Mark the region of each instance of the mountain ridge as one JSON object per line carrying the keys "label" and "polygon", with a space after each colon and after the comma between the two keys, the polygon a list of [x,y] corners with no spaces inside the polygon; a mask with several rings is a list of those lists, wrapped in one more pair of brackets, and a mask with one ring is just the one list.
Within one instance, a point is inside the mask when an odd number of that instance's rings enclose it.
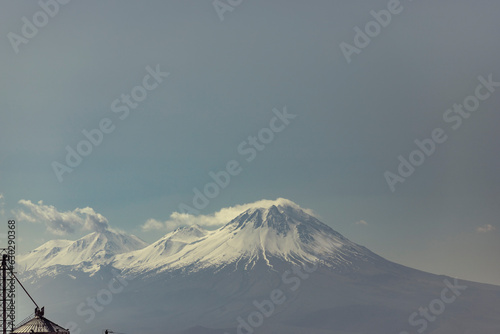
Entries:
{"label": "mountain ridge", "polygon": [[[121,326],[123,332],[157,333],[159,328],[168,333],[194,332],[199,333],[227,332],[240,333],[243,320],[247,324],[254,323],[256,312],[265,312],[255,305],[269,304],[274,292],[279,291],[284,295],[283,305],[276,303],[264,313],[259,313],[263,320],[254,328],[258,333],[322,334],[326,333],[375,334],[414,332],[415,319],[429,327],[429,332],[440,334],[497,333],[500,329],[500,287],[465,281],[424,272],[391,262],[346,238],[306,211],[282,201],[268,205],[246,208],[215,231],[207,231],[198,226],[183,227],[168,233],[154,243],[143,248],[114,255],[89,270],[87,263],[75,265],[54,265],[44,269],[21,273],[21,277],[30,287],[36,299],[46,300],[50,309],[58,309],[60,317],[72,319],[88,298],[99,294],[118,274],[127,284],[121,293],[113,296],[113,303],[108,306],[102,304],[103,312],[96,314],[96,319],[88,325],[81,323],[86,332],[95,332],[112,324]],[[439,299],[450,281],[468,287],[456,295],[455,302],[446,304],[446,312],[442,315],[436,313],[435,322],[422,317],[417,311]],[[56,241],[49,245],[63,248],[68,241]]]}
{"label": "mountain ridge", "polygon": [[[330,266],[339,268],[349,266],[353,262],[364,259],[382,259],[365,248],[352,242],[333,229],[299,208],[289,205],[281,204],[268,207],[250,208],[243,212],[215,231],[206,231],[198,238],[193,238],[186,242],[174,242],[170,233],[159,241],[143,249],[133,252],[116,256],[113,266],[128,273],[135,274],[158,271],[173,270],[180,270],[190,272],[212,267],[219,268],[226,266],[243,266],[250,269],[260,260],[264,260],[271,269],[273,267],[270,258],[277,258],[297,264],[321,261]],[[162,248],[157,245],[163,240],[170,242],[171,250],[175,247],[174,251],[158,255],[153,252]],[[155,262],[145,260],[155,258]]]}
{"label": "mountain ridge", "polygon": [[18,271],[27,271],[39,269],[46,269],[52,266],[77,266],[88,262],[92,262],[92,266],[103,265],[110,261],[115,255],[146,247],[148,244],[136,236],[110,230],[98,232],[93,232],[78,239],[73,241],[67,240],[51,240],[38,247],[26,254],[17,257],[18,267]]}
{"label": "mountain ridge", "polygon": [[321,261],[330,266],[346,267],[359,260],[370,259],[379,262],[382,258],[365,248],[351,241],[319,220],[309,212],[289,200],[279,199],[275,201],[263,201],[263,204],[248,208],[216,230],[209,231],[197,225],[184,226],[171,231],[155,242],[149,245],[133,235],[110,231],[95,232],[74,241],[64,240],[53,240],[42,245],[25,255],[19,255],[20,271],[27,271],[47,269],[54,266],[74,266],[93,273],[102,265],[110,264],[120,270],[135,275],[143,273],[187,268],[189,272],[211,267],[223,267],[229,265],[251,267],[259,260],[263,260],[272,268],[269,258],[277,258],[297,264]]}

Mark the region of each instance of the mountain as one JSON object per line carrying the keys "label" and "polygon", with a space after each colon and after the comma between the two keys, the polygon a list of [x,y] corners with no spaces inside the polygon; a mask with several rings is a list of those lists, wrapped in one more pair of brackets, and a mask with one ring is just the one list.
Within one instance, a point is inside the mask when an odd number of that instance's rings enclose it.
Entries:
{"label": "mountain", "polygon": [[54,266],[84,266],[89,271],[112,260],[114,256],[122,253],[126,253],[146,247],[147,244],[136,236],[110,230],[106,230],[102,232],[94,232],[75,241],[63,240],[56,240],[50,241],[40,246],[27,254],[23,255],[17,257],[18,265],[18,270],[22,272],[29,271],[47,269]]}
{"label": "mountain", "polygon": [[[500,329],[500,287],[465,281],[415,270],[389,261],[351,241],[321,222],[312,214],[290,201],[280,199],[266,205],[255,204],[242,212],[215,231],[207,231],[197,226],[181,228],[166,235],[156,242],[143,248],[99,257],[96,263],[102,263],[88,272],[88,266],[68,260],[70,245],[75,242],[61,241],[46,244],[38,253],[59,253],[60,259],[50,255],[47,261],[40,259],[29,266],[24,263],[29,257],[19,259],[27,269],[21,277],[37,300],[42,300],[57,322],[71,321],[75,334],[81,329],[85,332],[97,332],[105,328],[124,333],[241,333],[342,334],[431,333],[435,334],[498,333]],[[74,258],[92,258],[83,247],[71,253]]]}
{"label": "mountain", "polygon": [[115,257],[113,264],[115,268],[137,272],[141,272],[156,271],[169,263],[169,259],[173,261],[172,257],[179,253],[187,246],[208,235],[209,232],[197,225],[187,227],[181,227],[166,235],[154,243],[142,249],[127,253],[121,254]]}
{"label": "mountain", "polygon": [[252,208],[245,211],[218,230],[211,232],[204,231],[198,227],[186,228],[174,231],[148,247],[138,251],[118,256],[113,264],[116,268],[132,273],[160,272],[167,270],[181,270],[185,272],[194,272],[209,268],[218,270],[226,266],[250,269],[260,261],[264,261],[272,269],[270,258],[295,264],[312,263],[321,260],[324,264],[337,269],[352,266],[358,261],[378,261],[383,260],[367,249],[352,242],[312,216],[292,205],[273,205],[267,208]]}

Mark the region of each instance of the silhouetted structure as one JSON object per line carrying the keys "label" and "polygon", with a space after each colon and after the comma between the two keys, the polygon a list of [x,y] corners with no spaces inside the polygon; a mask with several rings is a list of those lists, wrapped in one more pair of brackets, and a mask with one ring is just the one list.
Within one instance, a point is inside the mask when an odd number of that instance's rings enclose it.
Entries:
{"label": "silhouetted structure", "polygon": [[66,329],[49,320],[44,317],[44,306],[41,310],[37,307],[35,310],[35,315],[33,318],[29,319],[22,324],[17,327],[12,333],[21,334],[49,333],[57,334],[70,334],[69,330]]}
{"label": "silhouetted structure", "polygon": [[[9,255],[5,254],[5,249],[0,249],[0,253],[2,256],[0,267],[0,281],[2,324],[2,333],[7,334],[7,330],[10,328],[12,334],[38,334],[36,333],[70,334],[70,331],[44,317],[44,307],[40,308],[18,279],[13,271],[13,267],[9,260]],[[13,315],[15,310],[13,293],[9,293],[11,289],[7,290],[7,286],[11,287],[17,281],[20,287],[24,290],[30,299],[32,300],[36,307],[34,314],[26,319],[19,325],[15,329],[13,323]]]}
{"label": "silhouetted structure", "polygon": [[13,330],[14,326],[15,305],[14,302],[14,289],[15,280],[14,276],[13,267],[10,262],[7,249],[0,249],[1,258],[0,269],[0,287],[1,309],[1,326],[3,334],[7,334],[7,330]]}

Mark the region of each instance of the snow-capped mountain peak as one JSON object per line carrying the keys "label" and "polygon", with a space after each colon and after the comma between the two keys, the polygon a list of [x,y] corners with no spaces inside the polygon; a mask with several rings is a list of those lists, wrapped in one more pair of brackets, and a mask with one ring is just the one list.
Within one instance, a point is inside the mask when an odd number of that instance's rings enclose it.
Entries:
{"label": "snow-capped mountain peak", "polygon": [[220,231],[231,235],[227,243],[236,249],[239,249],[239,253],[254,254],[258,252],[266,256],[275,256],[289,260],[294,257],[300,257],[304,260],[314,261],[322,254],[326,253],[337,252],[346,246],[351,247],[356,245],[314,217],[296,206],[288,205],[271,205],[270,207],[248,209],[223,227]]}
{"label": "snow-capped mountain peak", "polygon": [[196,224],[195,225],[183,227],[179,227],[172,232],[166,235],[163,239],[167,239],[180,241],[187,242],[191,242],[204,236],[209,232]]}
{"label": "snow-capped mountain peak", "polygon": [[217,230],[208,232],[197,226],[178,229],[168,234],[158,241],[142,250],[117,256],[113,265],[126,271],[137,272],[161,271],[175,269],[195,271],[210,267],[222,268],[226,266],[250,268],[260,261],[271,267],[274,259],[297,263],[325,261],[334,266],[348,266],[354,260],[371,256],[371,252],[347,239],[292,202],[281,202],[279,203],[266,203],[270,206],[258,206],[249,208]]}
{"label": "snow-capped mountain peak", "polygon": [[52,240],[40,246],[27,254],[19,256],[20,270],[25,271],[46,268],[56,265],[79,265],[85,262],[92,262],[93,265],[103,264],[112,259],[112,257],[118,254],[125,253],[143,248],[148,245],[136,236],[110,230],[106,230],[101,232],[94,232],[74,241],[66,240]]}
{"label": "snow-capped mountain peak", "polygon": [[191,225],[193,226],[181,227],[167,234],[159,240],[148,246],[143,249],[117,256],[114,262],[114,265],[121,268],[146,268],[146,270],[151,270],[163,266],[170,261],[171,256],[181,252],[184,248],[192,243],[197,241],[209,234],[210,233],[197,225]]}

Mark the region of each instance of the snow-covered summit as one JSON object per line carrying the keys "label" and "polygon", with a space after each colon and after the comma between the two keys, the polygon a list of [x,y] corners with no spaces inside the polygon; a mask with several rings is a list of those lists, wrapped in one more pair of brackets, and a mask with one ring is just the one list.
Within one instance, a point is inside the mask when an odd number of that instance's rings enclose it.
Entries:
{"label": "snow-covered summit", "polygon": [[190,226],[180,227],[176,229],[170,233],[164,236],[162,239],[166,239],[179,241],[186,242],[191,242],[205,236],[208,232],[197,224]]}
{"label": "snow-covered summit", "polygon": [[347,252],[353,257],[364,253],[365,249],[350,241],[292,202],[286,200],[277,205],[273,204],[268,207],[255,208],[249,209],[235,218],[215,233],[220,239],[225,240],[225,244],[235,250],[236,255],[247,257],[255,261],[261,258],[267,260],[268,257],[275,257],[294,262],[312,262],[329,257],[333,258]]}
{"label": "snow-covered summit", "polygon": [[156,242],[142,249],[117,256],[116,257],[113,265],[122,269],[139,268],[143,270],[153,270],[156,268],[163,266],[171,261],[172,256],[180,252],[188,245],[197,241],[206,236],[209,232],[197,225],[192,225],[194,226],[181,227],[167,234]]}
{"label": "snow-covered summit", "polygon": [[196,227],[179,229],[168,234],[155,243],[141,250],[117,256],[113,265],[120,269],[133,272],[143,272],[173,270],[194,271],[211,267],[219,268],[229,266],[248,269],[261,260],[272,268],[274,259],[297,263],[326,261],[333,265],[349,265],[354,259],[370,257],[372,253],[342,236],[291,201],[281,199],[277,201],[262,201],[244,211],[217,230],[208,232]]}
{"label": "snow-covered summit", "polygon": [[18,256],[17,260],[20,265],[20,270],[25,271],[36,269],[47,268],[56,265],[78,265],[85,262],[91,262],[94,264],[103,264],[109,261],[117,254],[126,253],[143,248],[148,245],[136,236],[110,230],[105,230],[101,232],[94,232],[74,241],[66,240],[52,240],[40,246],[27,254]]}

